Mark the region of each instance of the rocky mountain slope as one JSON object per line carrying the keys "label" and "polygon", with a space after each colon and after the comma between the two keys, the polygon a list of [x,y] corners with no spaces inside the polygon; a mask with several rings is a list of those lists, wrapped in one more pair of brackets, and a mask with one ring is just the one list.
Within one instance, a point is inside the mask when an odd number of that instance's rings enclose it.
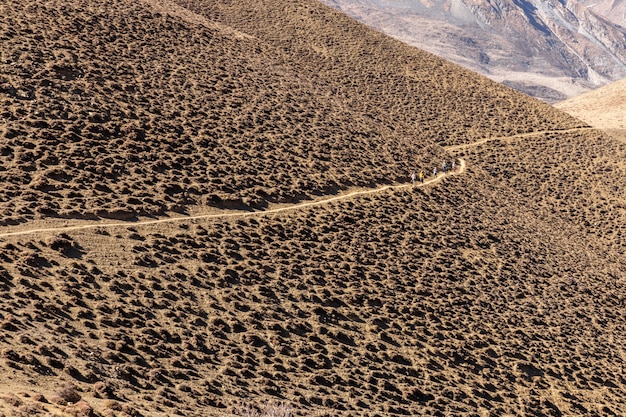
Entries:
{"label": "rocky mountain slope", "polygon": [[531,95],[550,102],[559,101],[626,77],[626,29],[610,21],[576,1],[563,2],[554,0],[506,1],[491,2],[487,1],[445,0],[428,1],[408,0],[393,2],[370,0],[322,0],[326,3],[390,35],[443,57]]}
{"label": "rocky mountain slope", "polygon": [[[372,30],[317,1],[232,1],[16,0],[0,4],[0,205],[0,416],[243,416],[242,407],[285,401],[301,416],[500,415],[622,415],[626,413],[624,285],[626,268],[623,257],[626,232],[626,146],[553,107]],[[455,161],[455,171],[434,177],[431,170]],[[410,184],[410,172],[425,170],[426,184]]]}
{"label": "rocky mountain slope", "polygon": [[581,0],[580,3],[588,8],[595,13],[616,24],[622,26],[626,26],[626,3],[620,0],[602,0],[598,1],[588,0]]}

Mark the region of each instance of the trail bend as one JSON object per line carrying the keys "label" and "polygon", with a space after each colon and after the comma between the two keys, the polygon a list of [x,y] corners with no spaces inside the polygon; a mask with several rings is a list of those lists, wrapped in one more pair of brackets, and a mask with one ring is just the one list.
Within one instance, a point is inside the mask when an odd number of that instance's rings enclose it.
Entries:
{"label": "trail bend", "polygon": [[222,219],[256,217],[266,216],[318,206],[365,195],[374,194],[390,190],[396,190],[410,188],[419,188],[440,182],[446,177],[463,174],[466,169],[466,163],[463,159],[459,159],[459,164],[457,170],[444,174],[440,174],[421,183],[411,184],[387,185],[382,187],[366,190],[360,190],[328,198],[324,198],[316,200],[260,211],[217,213],[175,217],[171,217],[160,219],[131,222],[101,222],[85,224],[31,229],[0,233],[0,238],[19,236],[41,233],[62,232],[90,229],[112,228],[119,227],[131,227],[175,222],[199,220],[214,219]]}
{"label": "trail bend", "polygon": [[[423,187],[440,182],[445,177],[464,173],[466,169],[466,161],[459,158],[459,164],[458,169],[447,174],[441,174],[417,184],[410,184],[388,185],[372,189],[354,191],[336,196],[260,211],[215,213],[189,216],[182,216],[132,222],[98,222],[86,224],[57,226],[58,227],[37,228],[0,233],[0,238],[16,236],[21,236],[40,233],[63,232],[91,229],[125,227],[130,227],[187,221],[211,219],[225,219],[267,216],[331,203],[356,197],[383,192],[389,190],[396,190],[415,187]],[[482,145],[492,141],[506,141],[554,133],[568,133],[594,129],[590,127],[578,127],[569,129],[538,131],[518,134],[510,136],[492,137],[485,138],[475,142],[444,147],[447,152],[454,152]]]}

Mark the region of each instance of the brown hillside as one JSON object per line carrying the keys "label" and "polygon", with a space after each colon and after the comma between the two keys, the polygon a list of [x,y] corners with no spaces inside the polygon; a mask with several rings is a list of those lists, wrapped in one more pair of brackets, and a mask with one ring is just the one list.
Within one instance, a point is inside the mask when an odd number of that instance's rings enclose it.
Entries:
{"label": "brown hillside", "polygon": [[[625,243],[626,197],[623,186],[626,147],[558,110],[377,33],[313,1],[200,2],[52,1],[10,1],[0,5],[0,221],[0,417],[36,415],[75,416],[233,416],[242,404],[289,403],[297,416],[497,415],[501,416],[626,415],[624,287],[626,283]],[[455,172],[433,177],[430,171],[444,161],[457,163]],[[409,172],[425,169],[426,183],[411,185]]]}
{"label": "brown hillside", "polygon": [[383,35],[314,0],[287,2],[272,0],[238,3],[220,0],[213,2],[210,8],[204,7],[202,2],[191,0],[175,0],[179,4],[184,5],[212,19],[265,40],[274,50],[279,60],[318,84],[328,85],[332,92],[354,109],[396,129],[408,129],[408,134],[417,138],[431,138],[441,144],[451,144],[489,136],[500,136],[531,131],[578,126],[580,122],[568,119],[548,106],[528,97],[434,56]]}
{"label": "brown hillside", "polygon": [[585,122],[599,129],[605,130],[612,135],[626,142],[626,80],[622,80],[601,88],[556,104],[556,107]]}
{"label": "brown hillside", "polygon": [[[405,178],[412,165],[438,154],[433,141],[444,144],[490,135],[501,135],[575,124],[547,107],[433,57],[373,32],[314,3],[285,6],[286,10],[273,10],[277,5],[236,6],[232,12],[243,18],[262,9],[265,14],[249,17],[250,27],[223,29],[224,25],[204,25],[201,16],[193,19],[164,14],[165,5],[155,9],[148,3],[43,2],[10,2],[4,5],[1,66],[2,146],[0,161],[6,184],[2,189],[5,224],[43,217],[84,218],[105,217],[125,218],[186,211],[191,206],[264,206],[265,202],[285,202],[348,187],[384,183]],[[308,37],[290,30],[305,6],[317,11],[309,17]],[[209,10],[222,13],[222,6],[214,3]],[[339,24],[323,23],[325,19],[340,19]],[[385,61],[377,57],[384,50]],[[271,16],[284,16],[285,22]]]}

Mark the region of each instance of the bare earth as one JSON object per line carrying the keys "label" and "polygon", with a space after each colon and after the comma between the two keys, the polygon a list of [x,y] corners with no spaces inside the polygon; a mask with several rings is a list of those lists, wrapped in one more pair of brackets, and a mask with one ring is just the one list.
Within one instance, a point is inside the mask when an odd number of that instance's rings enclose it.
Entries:
{"label": "bare earth", "polygon": [[[373,31],[316,2],[254,1],[14,1],[0,4],[0,416],[233,416],[240,405],[287,401],[298,416],[497,416],[626,415],[625,341],[626,145],[561,111]],[[444,161],[457,161],[456,171],[432,176]],[[424,169],[425,184],[410,184],[409,175]]]}
{"label": "bare earth", "polygon": [[626,80],[622,80],[604,87],[559,103],[554,106],[595,127],[606,131],[613,136],[623,141],[626,140]]}

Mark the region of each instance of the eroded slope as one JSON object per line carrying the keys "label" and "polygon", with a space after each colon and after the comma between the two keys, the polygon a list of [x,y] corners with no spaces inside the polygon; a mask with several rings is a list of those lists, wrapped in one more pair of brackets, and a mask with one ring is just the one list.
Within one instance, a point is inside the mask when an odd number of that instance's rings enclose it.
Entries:
{"label": "eroded slope", "polygon": [[8,224],[46,217],[87,218],[108,217],[125,218],[197,210],[205,206],[262,207],[269,202],[288,202],[349,187],[384,183],[404,179],[414,166],[439,157],[441,153],[432,143],[448,144],[485,136],[572,126],[580,123],[550,108],[425,53],[393,41],[314,2],[283,5],[279,2],[232,5],[195,3],[196,14],[173,7],[170,14],[167,2],[133,4],[119,0],[112,2],[10,2],[3,4],[1,25],[3,45],[0,67],[1,132],[0,171],[3,223]]}
{"label": "eroded slope", "polygon": [[[570,414],[615,415],[625,414],[624,348],[623,147],[592,130],[567,130],[582,124],[561,112],[377,34],[314,2],[184,3],[198,14],[160,2],[115,2],[18,2],[2,4],[2,118],[2,232],[46,226],[47,217],[129,216],[198,210],[205,206],[261,207],[360,186],[407,180],[409,169],[430,169],[461,155],[467,159],[467,171],[432,185],[379,193],[275,215],[259,212],[250,217],[194,220],[0,237],[0,414],[141,415],[225,415],[241,401],[287,400],[302,415],[473,415],[484,412],[540,416]],[[514,137],[456,150],[443,148],[498,136]],[[549,130],[548,134],[514,135]]]}
{"label": "eroded slope", "polygon": [[[466,176],[450,177],[441,187],[383,194],[282,215],[221,222],[200,222],[87,233],[13,238],[3,244],[5,272],[2,293],[5,300],[2,373],[18,386],[28,377],[40,381],[35,389],[49,396],[70,380],[82,390],[83,399],[99,413],[109,407],[96,398],[104,396],[148,415],[155,411],[196,415],[233,409],[241,398],[289,400],[302,414],[337,415],[432,415],[436,413],[464,415],[482,411],[531,415],[586,412],[605,416],[624,412],[623,347],[623,275],[584,244],[580,232],[555,216],[538,219],[532,207],[523,210],[524,200],[492,181],[485,172],[475,167]],[[105,383],[109,393],[94,394],[96,381]]]}
{"label": "eroded slope", "polygon": [[5,224],[44,216],[129,218],[138,215],[155,215],[206,205],[262,206],[268,202],[288,201],[350,186],[392,181],[407,175],[407,165],[438,152],[425,149],[431,140],[411,140],[353,111],[341,101],[326,96],[327,90],[299,77],[297,72],[277,64],[262,42],[153,11],[146,5],[121,2],[78,2],[68,5],[56,2],[4,4],[2,67],[2,149],[1,153],[3,217]]}

